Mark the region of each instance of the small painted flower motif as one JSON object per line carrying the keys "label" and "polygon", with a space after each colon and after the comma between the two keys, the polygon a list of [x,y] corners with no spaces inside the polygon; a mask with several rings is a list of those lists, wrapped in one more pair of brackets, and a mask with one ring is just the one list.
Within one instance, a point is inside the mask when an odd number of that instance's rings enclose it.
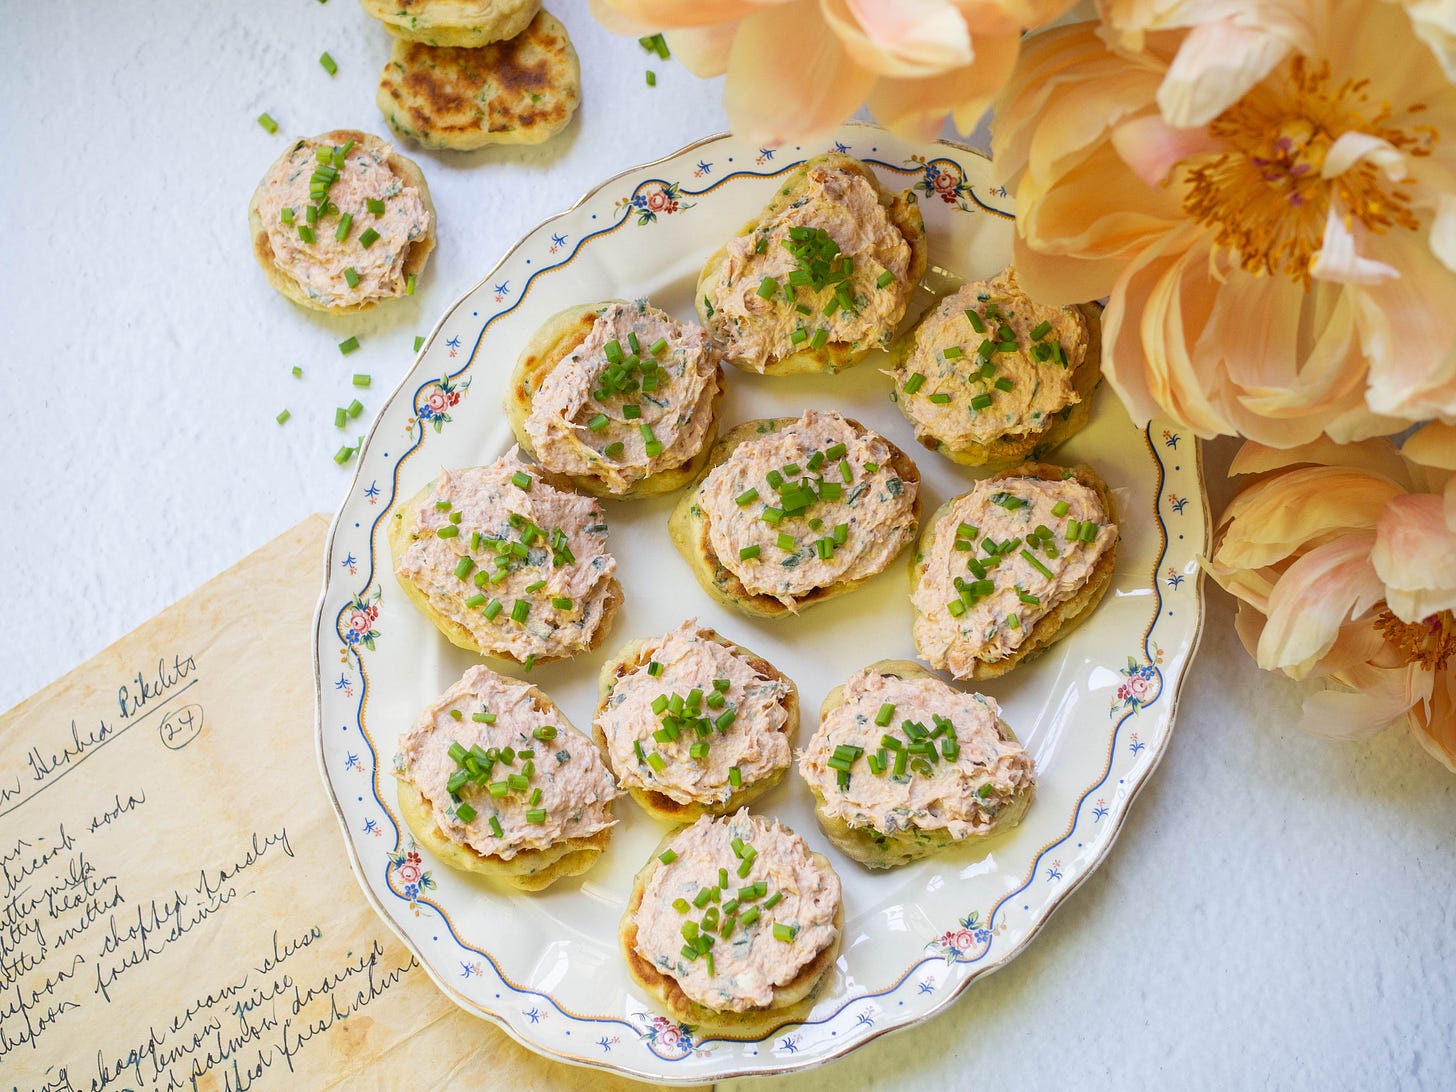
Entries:
{"label": "small painted flower motif", "polygon": [[388,869],[392,869],[395,875],[403,886],[401,893],[413,909],[417,909],[416,903],[422,891],[436,889],[436,884],[429,871],[422,868],[423,861],[412,836],[407,843],[407,848],[388,854]]}
{"label": "small painted flower motif", "polygon": [[1184,574],[1178,572],[1175,568],[1170,566],[1167,570],[1166,581],[1170,588],[1177,590],[1185,580]]}
{"label": "small painted flower motif", "polygon": [[370,485],[364,490],[364,496],[369,500],[371,504],[376,504],[381,491],[378,486],[376,481],[371,481]]}
{"label": "small painted flower motif", "polygon": [[943,956],[948,964],[982,956],[992,937],[992,933],[980,919],[978,911],[973,911],[960,921],[960,928],[949,930],[939,937],[928,942],[925,947]]}
{"label": "small painted flower motif", "polygon": [[713,163],[706,161],[699,161],[694,172],[694,177],[702,177],[710,175]]}
{"label": "small painted flower motif", "polygon": [[480,961],[477,960],[473,961],[460,961],[461,975],[462,978],[480,977],[484,975],[484,968]]}
{"label": "small painted flower motif", "polygon": [[374,651],[376,640],[381,636],[375,626],[379,613],[379,605],[383,591],[377,586],[373,592],[354,597],[341,613],[341,636],[347,646],[356,648],[361,646]]}
{"label": "small painted flower motif", "polygon": [[494,299],[497,303],[502,302],[510,293],[509,281],[494,285]]}
{"label": "small painted flower motif", "polygon": [[694,207],[694,203],[683,202],[679,183],[654,180],[642,184],[634,194],[617,202],[617,209],[627,211],[629,215],[635,212],[638,226],[644,226],[657,220],[659,215],[669,215]]}
{"label": "small painted flower motif", "polygon": [[1140,740],[1137,733],[1133,733],[1130,737],[1129,747],[1134,755],[1138,754],[1147,746],[1144,742]]}
{"label": "small painted flower motif", "polygon": [[566,245],[567,240],[567,236],[563,234],[553,234],[551,238],[551,245],[548,251],[553,254],[557,253],[560,249]]}
{"label": "small painted flower motif", "polygon": [[1162,651],[1157,645],[1152,644],[1153,655],[1140,665],[1132,656],[1128,658],[1127,666],[1119,670],[1124,680],[1118,687],[1110,704],[1109,717],[1115,717],[1124,713],[1135,713],[1155,701],[1161,689],[1161,675],[1157,665],[1162,661]]}
{"label": "small painted flower motif", "polygon": [[363,772],[363,768],[357,753],[351,752],[347,752],[344,767],[345,771]]}
{"label": "small painted flower motif", "polygon": [[920,994],[926,995],[930,995],[935,992],[936,986],[933,978],[927,978],[922,980],[918,984],[918,989]]}
{"label": "small painted flower motif", "polygon": [[760,148],[759,153],[756,160],[757,164],[762,165],[773,160],[777,149],[771,148]]}
{"label": "small painted flower motif", "polygon": [[1048,868],[1046,877],[1048,881],[1054,881],[1062,879],[1061,860],[1054,860]]}
{"label": "small painted flower motif", "polygon": [[1181,437],[1176,433],[1165,429],[1162,433],[1163,440],[1166,446],[1171,449],[1176,449]]}
{"label": "small painted flower motif", "polygon": [[1169,493],[1167,498],[1170,506],[1175,513],[1181,515],[1184,511],[1188,503],[1188,498],[1179,496],[1175,493]]}
{"label": "small painted flower motif", "polygon": [[848,154],[850,151],[850,146],[838,141],[834,142],[834,151],[840,154]]}
{"label": "small painted flower motif", "polygon": [[866,1008],[857,1014],[856,1023],[856,1027],[864,1026],[869,1027],[874,1027],[874,1008]]}
{"label": "small painted flower motif", "polygon": [[779,1049],[787,1053],[792,1054],[797,1053],[802,1037],[798,1032],[792,1035],[784,1037],[779,1043]]}
{"label": "small painted flower motif", "polygon": [[1093,813],[1094,818],[1094,822],[1099,822],[1109,814],[1109,808],[1106,806],[1104,798],[1100,798],[1096,801]]}
{"label": "small painted flower motif", "polygon": [[461,399],[470,386],[470,380],[453,385],[447,377],[442,377],[435,388],[426,397],[423,405],[417,408],[417,418],[411,418],[408,426],[411,431],[416,420],[429,422],[436,432],[441,432],[445,424],[451,421],[449,410],[458,405]]}
{"label": "small painted flower motif", "polygon": [[637,1019],[646,1022],[646,1029],[639,1032],[639,1040],[644,1041],[652,1053],[667,1060],[674,1060],[682,1058],[693,1052],[695,1048],[693,1037],[695,1026],[672,1020],[660,1015],[649,1016],[645,1013],[634,1013]]}
{"label": "small painted flower motif", "polygon": [[972,211],[971,198],[971,189],[959,164],[946,158],[927,159],[919,155],[911,157],[910,163],[922,165],[922,177],[913,187],[929,197],[937,197],[945,203],[966,211]]}
{"label": "small painted flower motif", "polygon": [[608,1037],[604,1035],[602,1039],[598,1040],[596,1045],[602,1047],[604,1053],[610,1053],[613,1046],[618,1044],[620,1040],[618,1036],[614,1036]]}

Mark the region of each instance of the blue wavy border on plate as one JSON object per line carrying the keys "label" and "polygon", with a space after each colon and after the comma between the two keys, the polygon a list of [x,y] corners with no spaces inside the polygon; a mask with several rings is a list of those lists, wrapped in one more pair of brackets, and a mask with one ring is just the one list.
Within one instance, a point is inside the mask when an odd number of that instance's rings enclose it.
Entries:
{"label": "blue wavy border on plate", "polygon": [[[1113,771],[1125,724],[1137,713],[1162,700],[1167,681],[1157,660],[1153,635],[1163,614],[1164,601],[1159,572],[1169,553],[1168,523],[1163,508],[1167,470],[1152,434],[1151,423],[1142,432],[1157,469],[1154,510],[1161,541],[1150,575],[1155,598],[1154,612],[1143,635],[1142,652],[1158,683],[1153,696],[1126,710],[1114,726],[1109,743],[1107,762],[1099,778],[1079,796],[1068,830],[1058,839],[1044,846],[1033,859],[1025,882],[1001,897],[989,911],[982,927],[988,935],[975,955],[930,955],[910,965],[898,979],[884,989],[847,998],[842,1005],[823,1017],[786,1024],[756,1039],[713,1037],[695,1040],[684,1027],[680,1040],[666,1053],[658,1049],[655,1038],[627,1019],[611,1016],[588,1016],[567,1010],[551,996],[513,984],[491,954],[469,943],[460,934],[446,911],[434,899],[407,896],[397,885],[386,862],[383,885],[400,901],[434,910],[459,949],[487,961],[500,984],[518,997],[546,1004],[566,1018],[597,1028],[622,1028],[633,1033],[659,1061],[678,1062],[695,1057],[705,1045],[719,1043],[758,1045],[781,1035],[786,1030],[823,1026],[840,1019],[848,1008],[891,997],[928,964],[946,963],[972,968],[965,981],[1000,965],[1024,948],[1028,935],[999,962],[990,962],[995,946],[994,927],[997,919],[1013,899],[1025,893],[1036,881],[1046,858],[1073,837],[1086,818],[1088,800],[1105,787]],[[745,177],[774,178],[802,164],[803,158],[769,170],[736,169],[695,190],[661,178],[639,178],[625,202],[618,201],[622,213],[611,223],[581,236],[560,260],[533,270],[512,302],[489,315],[483,322],[460,369],[418,384],[409,397],[414,417],[414,438],[394,461],[388,496],[384,496],[379,515],[369,523],[367,564],[363,580],[350,600],[334,613],[334,631],[344,647],[344,664],[352,657],[361,684],[353,712],[353,723],[340,726],[346,732],[356,728],[371,759],[370,794],[393,831],[393,853],[399,854],[404,847],[399,826],[391,810],[379,793],[379,752],[363,720],[370,684],[364,656],[346,637],[345,615],[370,594],[376,580],[375,536],[398,496],[400,467],[422,447],[426,434],[426,420],[420,417],[420,397],[426,390],[458,380],[472,368],[484,337],[492,324],[519,307],[540,275],[560,269],[574,261],[586,243],[617,231],[637,213],[630,201],[647,186],[676,187],[681,195],[695,197],[710,193],[732,180]],[[924,172],[931,163],[955,163],[964,177],[964,168],[946,156],[928,160],[920,166],[909,167],[866,156],[863,160],[887,171],[907,176]],[[1010,220],[1011,214],[982,200],[971,185],[964,186],[967,196],[980,210]],[[510,1027],[510,1022],[504,1015],[468,998],[469,1007]],[[776,1049],[792,1054],[798,1051],[795,1035],[783,1038]],[[1033,934],[1061,901],[1060,897],[1029,927]],[[868,1010],[859,1014],[855,1027],[875,1024]],[[547,1047],[555,1055],[589,1063],[595,1059],[564,1054]],[[1180,674],[1184,673],[1196,647],[1197,630]],[[1108,809],[1098,806],[1092,820],[1095,824],[1108,814]],[[370,483],[370,503],[378,502],[377,483]],[[1133,742],[1133,761],[1147,744]],[[920,983],[921,993],[934,992],[936,986]],[[605,1037],[595,1044],[610,1052],[609,1040]],[[602,186],[576,207],[601,195]],[[1134,793],[1146,778],[1145,770],[1133,787]],[[1093,870],[1089,868],[1072,878],[1079,881]],[[1178,437],[1169,440],[1165,431],[1165,443],[1175,448]],[[509,279],[499,286],[503,294],[509,292]],[[1165,734],[1172,729],[1171,714],[1163,729]],[[867,1036],[851,1045],[859,1046],[874,1036]],[[343,688],[348,676],[342,674],[338,686]],[[1056,880],[1062,879],[1059,871],[1053,871]],[[839,145],[836,150],[848,150],[847,146]]]}

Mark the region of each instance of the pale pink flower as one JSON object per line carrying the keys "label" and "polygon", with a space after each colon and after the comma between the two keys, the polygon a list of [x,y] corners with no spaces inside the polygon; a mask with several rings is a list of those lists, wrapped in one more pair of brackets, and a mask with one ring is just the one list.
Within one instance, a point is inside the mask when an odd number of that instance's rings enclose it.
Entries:
{"label": "pale pink flower", "polygon": [[968,930],[960,930],[955,933],[952,943],[953,947],[960,951],[965,952],[972,950],[975,946],[975,939],[973,934]]}
{"label": "pale pink flower", "polygon": [[1017,194],[1015,257],[1023,287],[1048,303],[1109,296],[1103,335],[1104,372],[1137,420],[1161,414],[1202,436],[1238,434],[1281,448],[1310,442],[1323,433],[1345,441],[1396,431],[1403,422],[1435,417],[1456,423],[1456,177],[1456,89],[1417,38],[1403,7],[1380,0],[1261,0],[1248,4],[1142,0],[1142,30],[1117,9],[1134,5],[1105,0],[1109,25],[1079,24],[1032,36],[997,108],[993,147],[1000,170]]}
{"label": "pale pink flower", "polygon": [[447,396],[441,391],[437,389],[430,393],[428,397],[427,403],[432,412],[437,414],[444,410],[447,406]]}
{"label": "pale pink flower", "polygon": [[350,615],[349,626],[354,632],[362,634],[370,630],[372,626],[370,617],[364,611],[355,611]]}
{"label": "pale pink flower", "polygon": [[1302,729],[1336,739],[1363,739],[1404,720],[1432,755],[1456,772],[1456,475],[1456,427],[1432,423],[1411,437],[1399,451],[1385,438],[1341,446],[1324,439],[1287,451],[1247,443],[1233,462],[1232,472],[1262,475],[1239,493],[1224,512],[1206,571],[1240,602],[1236,624],[1241,639],[1261,668],[1333,684],[1305,702]]}
{"label": "pale pink flower", "polygon": [[592,13],[611,30],[639,35],[663,30],[675,57],[698,76],[727,75],[723,98],[735,133],[763,145],[821,140],[863,103],[886,127],[923,140],[938,135],[948,115],[962,132],[969,134],[1015,65],[1022,30],[1047,23],[1067,11],[1075,0],[591,0]]}
{"label": "pale pink flower", "polygon": [[404,883],[408,884],[417,883],[422,874],[421,866],[413,862],[406,861],[398,867],[398,876]]}

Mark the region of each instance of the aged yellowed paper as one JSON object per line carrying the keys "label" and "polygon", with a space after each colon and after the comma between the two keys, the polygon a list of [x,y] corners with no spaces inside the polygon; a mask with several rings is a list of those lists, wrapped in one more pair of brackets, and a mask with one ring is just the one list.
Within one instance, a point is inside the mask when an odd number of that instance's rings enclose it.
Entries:
{"label": "aged yellowed paper", "polygon": [[0,1087],[71,1089],[437,1088],[458,1080],[469,1087],[567,1089],[643,1087],[605,1074],[543,1060],[441,997],[409,953],[368,908],[345,859],[338,827],[322,789],[315,759],[310,634],[326,521],[318,515],[299,525],[48,688],[0,717]]}

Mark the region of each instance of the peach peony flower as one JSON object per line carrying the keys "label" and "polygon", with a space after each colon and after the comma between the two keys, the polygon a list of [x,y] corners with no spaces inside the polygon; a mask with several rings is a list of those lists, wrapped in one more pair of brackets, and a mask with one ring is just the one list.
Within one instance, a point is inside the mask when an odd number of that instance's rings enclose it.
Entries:
{"label": "peach peony flower", "polygon": [[1070,8],[1075,0],[591,0],[592,13],[611,31],[644,35],[663,30],[674,54],[697,76],[728,74],[723,97],[734,132],[764,145],[821,140],[863,103],[891,130],[926,140],[938,135],[948,115],[962,133],[970,133],[1010,74],[1016,60],[1022,30],[1052,21]]}
{"label": "peach peony flower", "polygon": [[1396,431],[1405,422],[1435,417],[1456,423],[1456,90],[1399,5],[1377,0],[1262,0],[1251,3],[1104,0],[1108,25],[1076,24],[1030,38],[996,111],[993,146],[1000,170],[1015,191],[1019,214],[1014,249],[1024,287],[1049,303],[1110,296],[1104,324],[1103,370],[1136,419],[1160,413],[1204,436],[1238,433],[1270,446],[1289,447],[1327,434],[1343,442]]}
{"label": "peach peony flower", "polygon": [[1223,515],[1206,569],[1238,602],[1238,634],[1261,668],[1281,671],[1294,678],[1320,678],[1334,685],[1306,701],[1301,728],[1333,739],[1360,739],[1405,720],[1431,755],[1456,772],[1456,476],[1456,427],[1433,423],[1411,437],[1399,451],[1385,439],[1343,446],[1322,440],[1287,451],[1246,443],[1230,471],[1263,475],[1237,495]]}

